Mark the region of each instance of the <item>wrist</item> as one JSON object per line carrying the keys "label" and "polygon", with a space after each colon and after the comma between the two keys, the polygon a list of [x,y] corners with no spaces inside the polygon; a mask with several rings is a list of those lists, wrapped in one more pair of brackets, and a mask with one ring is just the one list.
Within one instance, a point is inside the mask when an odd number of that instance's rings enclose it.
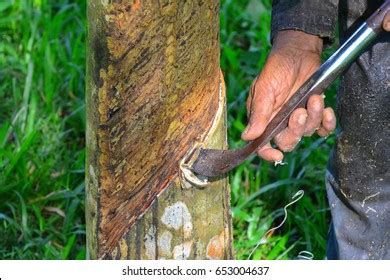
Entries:
{"label": "wrist", "polygon": [[318,36],[306,33],[302,31],[294,30],[282,30],[277,33],[274,39],[273,45],[273,49],[276,50],[282,48],[291,48],[302,51],[306,51],[315,53],[319,55],[322,53],[323,47],[323,40]]}

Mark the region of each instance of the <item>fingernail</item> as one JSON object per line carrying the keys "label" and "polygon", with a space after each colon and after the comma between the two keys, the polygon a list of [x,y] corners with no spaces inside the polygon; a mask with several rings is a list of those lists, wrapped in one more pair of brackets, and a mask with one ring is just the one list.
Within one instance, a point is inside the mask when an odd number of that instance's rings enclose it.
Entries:
{"label": "fingernail", "polygon": [[301,114],[298,118],[298,123],[301,125],[305,124],[307,116],[302,114],[302,116]]}

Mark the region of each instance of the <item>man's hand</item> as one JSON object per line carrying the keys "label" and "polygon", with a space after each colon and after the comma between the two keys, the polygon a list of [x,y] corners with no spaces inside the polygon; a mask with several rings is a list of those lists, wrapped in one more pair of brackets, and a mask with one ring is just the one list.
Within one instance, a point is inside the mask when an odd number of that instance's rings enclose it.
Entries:
{"label": "man's hand", "polygon": [[[242,135],[242,139],[248,141],[255,139],[261,135],[269,122],[291,96],[320,65],[320,55],[322,51],[322,38],[299,31],[288,30],[279,32],[274,40],[273,46],[263,70],[255,80],[251,89],[251,93],[247,101],[247,108],[249,115],[249,123],[246,129]],[[318,135],[325,137],[336,128],[336,119],[333,110],[329,108],[324,109],[324,101],[322,96],[316,95],[310,97],[307,104],[307,109],[299,108],[294,111],[290,117],[288,127],[278,134],[273,141],[281,151],[271,147],[270,143],[258,150],[258,155],[264,159],[270,161],[280,161],[284,158],[282,151],[287,152],[293,150],[303,135],[310,136],[316,131]]]}

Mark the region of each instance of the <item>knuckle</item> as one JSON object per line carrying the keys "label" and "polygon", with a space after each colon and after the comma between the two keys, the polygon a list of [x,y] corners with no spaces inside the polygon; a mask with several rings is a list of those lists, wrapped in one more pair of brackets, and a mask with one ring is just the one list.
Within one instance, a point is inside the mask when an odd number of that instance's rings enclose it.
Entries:
{"label": "knuckle", "polygon": [[305,125],[307,118],[308,114],[307,116],[306,110],[303,112],[298,112],[294,115],[292,120],[289,124],[289,128],[292,132],[294,134],[299,133],[300,129]]}
{"label": "knuckle", "polygon": [[323,109],[324,108],[323,103],[322,103],[317,100],[314,101],[310,104],[308,104],[308,108],[311,113],[315,113],[316,114],[321,113],[321,112]]}

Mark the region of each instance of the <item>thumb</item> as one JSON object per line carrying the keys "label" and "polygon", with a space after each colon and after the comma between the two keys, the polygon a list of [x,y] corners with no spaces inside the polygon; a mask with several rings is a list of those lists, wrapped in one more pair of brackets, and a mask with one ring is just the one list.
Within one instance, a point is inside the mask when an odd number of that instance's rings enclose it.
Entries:
{"label": "thumb", "polygon": [[246,141],[250,141],[255,139],[261,135],[265,129],[271,117],[273,110],[275,98],[273,93],[264,89],[260,88],[262,83],[260,78],[258,82],[254,86],[253,98],[249,108],[249,122],[241,137]]}

